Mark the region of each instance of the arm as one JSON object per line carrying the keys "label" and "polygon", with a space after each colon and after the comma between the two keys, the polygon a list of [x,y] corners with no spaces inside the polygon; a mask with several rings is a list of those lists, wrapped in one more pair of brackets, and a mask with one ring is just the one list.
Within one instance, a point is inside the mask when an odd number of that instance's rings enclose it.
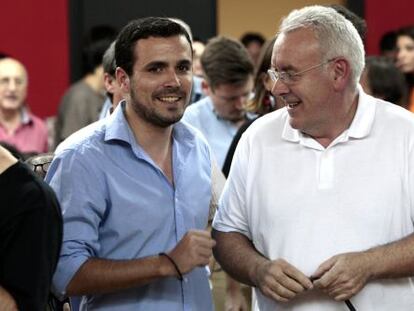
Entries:
{"label": "arm", "polygon": [[1,286],[0,287],[0,310],[5,311],[17,311],[18,309],[15,301],[8,291]]}
{"label": "arm", "polygon": [[[154,256],[140,259],[120,261],[91,258],[86,261],[80,268],[69,283],[67,290],[68,295],[81,295],[112,292],[133,287],[141,286],[165,277],[178,276],[178,273],[172,263],[164,256]],[[182,274],[188,273],[196,267],[201,267],[207,265],[212,254],[211,250],[215,243],[211,238],[208,231],[194,230],[188,232],[177,245],[168,255],[173,259]]]}
{"label": "arm", "polygon": [[262,293],[272,299],[283,302],[288,301],[305,290],[312,288],[312,284],[308,277],[291,265],[282,259],[272,261],[264,257],[257,252],[250,240],[242,234],[234,232],[229,232],[225,233],[213,229],[213,237],[217,243],[213,251],[216,258],[226,272],[240,282],[253,286],[258,286]]}
{"label": "arm", "polygon": [[315,286],[323,290],[336,300],[346,300],[358,293],[365,285],[368,281],[377,279],[409,277],[414,275],[414,233],[400,240],[389,244],[370,249],[365,251],[340,254],[332,257],[320,265],[313,275],[315,277],[320,279],[315,282]]}

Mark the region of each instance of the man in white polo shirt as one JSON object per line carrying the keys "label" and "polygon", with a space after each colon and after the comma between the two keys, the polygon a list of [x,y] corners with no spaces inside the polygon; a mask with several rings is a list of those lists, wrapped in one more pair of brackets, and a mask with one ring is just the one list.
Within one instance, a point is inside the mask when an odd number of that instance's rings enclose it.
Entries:
{"label": "man in white polo shirt", "polygon": [[406,110],[381,100],[366,95],[358,83],[364,64],[364,50],[362,41],[352,24],[331,8],[313,6],[293,11],[282,23],[274,48],[269,74],[275,83],[271,92],[285,101],[286,107],[259,119],[249,128],[240,141],[214,223],[215,253],[217,259],[229,274],[240,281],[256,287],[259,310],[313,310],[322,311],[355,309],[360,310],[412,310],[414,305],[414,289],[412,285],[414,270],[414,117]]}

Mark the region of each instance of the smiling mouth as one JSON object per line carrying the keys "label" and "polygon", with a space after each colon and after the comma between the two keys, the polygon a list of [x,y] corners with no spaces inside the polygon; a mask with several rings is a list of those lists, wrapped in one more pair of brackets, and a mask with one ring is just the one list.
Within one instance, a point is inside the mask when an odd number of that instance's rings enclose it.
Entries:
{"label": "smiling mouth", "polygon": [[286,106],[290,108],[293,108],[300,104],[300,102],[293,102],[291,103],[286,103]]}
{"label": "smiling mouth", "polygon": [[173,103],[177,102],[183,98],[180,96],[174,96],[170,95],[172,96],[162,96],[156,97],[158,100],[164,102],[169,103]]}

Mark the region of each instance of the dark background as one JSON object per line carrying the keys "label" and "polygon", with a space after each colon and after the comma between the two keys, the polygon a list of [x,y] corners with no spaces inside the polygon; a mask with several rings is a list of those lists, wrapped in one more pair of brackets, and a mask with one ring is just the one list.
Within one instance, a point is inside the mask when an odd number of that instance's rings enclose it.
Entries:
{"label": "dark background", "polygon": [[131,20],[141,17],[152,16],[157,16],[174,17],[182,19],[191,27],[194,37],[205,40],[216,35],[216,0],[173,0],[169,1],[161,0],[140,1],[134,0],[121,0],[117,1],[109,0],[69,0],[69,7],[70,35],[70,61],[71,73],[70,79],[72,82],[81,78],[81,60],[82,38],[93,26],[105,24],[115,27],[118,31]]}

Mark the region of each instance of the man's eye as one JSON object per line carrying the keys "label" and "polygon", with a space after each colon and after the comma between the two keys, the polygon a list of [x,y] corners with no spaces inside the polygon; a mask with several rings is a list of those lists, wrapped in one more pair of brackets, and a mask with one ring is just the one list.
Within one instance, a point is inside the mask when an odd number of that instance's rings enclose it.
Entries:
{"label": "man's eye", "polygon": [[188,72],[190,70],[190,66],[188,65],[180,65],[179,67],[178,65],[178,70],[181,72]]}
{"label": "man's eye", "polygon": [[160,67],[151,67],[153,68],[149,68],[149,72],[158,73],[162,72],[162,68]]}

